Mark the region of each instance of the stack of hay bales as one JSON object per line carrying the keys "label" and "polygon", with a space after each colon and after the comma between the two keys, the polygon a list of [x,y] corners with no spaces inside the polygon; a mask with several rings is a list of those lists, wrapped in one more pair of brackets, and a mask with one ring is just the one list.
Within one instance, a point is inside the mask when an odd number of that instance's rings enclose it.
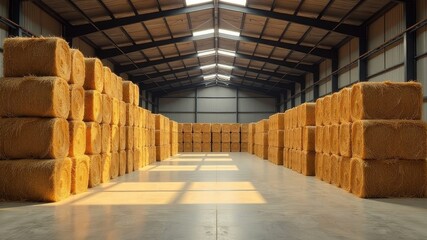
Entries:
{"label": "stack of hay bales", "polygon": [[174,121],[170,121],[170,156],[174,156],[174,155],[178,154],[179,150],[179,145],[178,147],[179,141],[179,136],[178,131],[179,133],[179,128],[178,123]]}
{"label": "stack of hay bales", "polygon": [[[69,153],[69,124],[67,120],[70,112],[70,94],[68,82],[70,81],[71,57],[70,50],[67,43],[63,40],[58,38],[15,38],[4,40],[4,72],[5,78],[0,79],[0,137],[3,149],[0,154],[0,198],[6,200],[57,201],[67,198],[71,193],[72,160],[67,157]],[[87,160],[82,160],[82,169],[76,164],[77,168],[87,172]],[[74,172],[74,179],[81,174]],[[83,151],[79,148],[76,154]],[[83,185],[81,190],[86,189]]]}
{"label": "stack of hay bales", "polygon": [[202,124],[200,123],[196,123],[192,124],[192,136],[193,152],[202,152],[202,135],[203,137],[202,130]]}
{"label": "stack of hay bales", "polygon": [[231,124],[231,152],[240,152],[241,138],[241,124],[235,123],[233,124]]}
{"label": "stack of hay bales", "polygon": [[254,149],[255,155],[262,159],[263,159],[267,160],[268,156],[268,134],[269,122],[266,118],[262,120],[258,121],[255,126],[254,143],[255,141]]}
{"label": "stack of hay bales", "polygon": [[248,152],[248,144],[249,138],[248,134],[249,128],[249,124],[241,124],[241,143],[240,148],[241,152]]}
{"label": "stack of hay bales", "polygon": [[150,164],[155,162],[157,161],[157,157],[156,138],[156,119],[155,114],[151,113],[151,111],[150,110],[148,115],[149,121],[149,136],[148,136],[150,140],[149,160],[149,162]]}
{"label": "stack of hay bales", "polygon": [[178,152],[184,152],[184,140],[183,125],[182,123],[178,123]]}
{"label": "stack of hay bales", "polygon": [[212,145],[211,124],[209,123],[203,123],[202,126],[202,152],[211,152],[212,150]]}
{"label": "stack of hay bales", "polygon": [[221,137],[222,124],[218,123],[213,123],[211,126],[212,137],[211,142],[212,140],[212,152],[221,152],[221,145],[222,135]]}
{"label": "stack of hay bales", "polygon": [[268,160],[273,163],[277,165],[283,165],[283,152],[284,142],[283,144],[284,138],[284,113],[278,113],[269,117],[268,147]]}
{"label": "stack of hay bales", "polygon": [[249,123],[248,126],[248,153],[253,154],[255,153],[254,148],[255,144],[254,140],[255,142],[255,123]]}
{"label": "stack of hay bales", "polygon": [[184,123],[183,126],[183,141],[184,143],[183,152],[193,152],[193,133],[192,135],[193,129],[193,125],[190,123]]}
{"label": "stack of hay bales", "polygon": [[162,115],[158,114],[155,114],[155,122],[156,134],[155,138],[156,146],[156,161],[160,161],[164,160],[168,158],[170,153],[170,120],[166,117]]}
{"label": "stack of hay bales", "polygon": [[230,152],[231,150],[231,124],[229,124],[225,123],[221,125],[221,152]]}

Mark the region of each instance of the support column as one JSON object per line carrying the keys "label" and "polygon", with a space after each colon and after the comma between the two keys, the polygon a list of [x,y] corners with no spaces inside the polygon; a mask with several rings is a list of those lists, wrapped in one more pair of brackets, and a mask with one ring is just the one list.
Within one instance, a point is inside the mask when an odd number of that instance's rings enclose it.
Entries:
{"label": "support column", "polygon": [[236,123],[239,123],[239,89],[236,89]]}
{"label": "support column", "polygon": [[[405,81],[417,80],[416,73],[416,63],[415,59],[416,53],[416,31],[409,31],[404,34],[404,50],[405,58],[404,56],[405,76]],[[416,4],[415,0],[407,0],[405,6],[406,29],[412,26],[416,23]]]}
{"label": "support column", "polygon": [[[359,57],[366,53],[368,49],[367,43],[368,44],[367,30],[365,26],[363,30],[362,28],[361,34],[359,38]],[[359,73],[359,81],[367,81],[368,74],[367,71],[367,59],[365,58],[361,59],[360,57],[358,61]]]}
{"label": "support column", "polygon": [[198,99],[198,90],[199,89],[195,88],[195,98],[194,96],[195,104],[195,115],[194,119],[196,124],[198,121],[198,109],[197,111],[198,107],[197,101]]}
{"label": "support column", "polygon": [[315,84],[317,85],[314,85],[313,90],[313,100],[316,101],[319,97],[319,85],[316,84],[320,79],[319,66],[318,64],[316,67],[316,70],[313,74],[313,84]]}
{"label": "support column", "polygon": [[[9,19],[15,23],[19,25],[20,25],[20,16],[21,4],[21,0],[10,0],[9,3]],[[15,36],[22,36],[21,31],[19,28],[9,27],[8,32],[8,34],[10,37]]]}
{"label": "support column", "polygon": [[295,96],[294,96],[296,91],[295,89],[296,87],[295,82],[291,88],[291,106],[292,108],[295,107]]}
{"label": "support column", "polygon": [[331,78],[332,82],[332,93],[337,92],[338,92],[339,88],[338,79],[338,73],[333,73],[338,70],[338,52],[334,50],[333,54],[331,61],[331,68],[332,74]]}

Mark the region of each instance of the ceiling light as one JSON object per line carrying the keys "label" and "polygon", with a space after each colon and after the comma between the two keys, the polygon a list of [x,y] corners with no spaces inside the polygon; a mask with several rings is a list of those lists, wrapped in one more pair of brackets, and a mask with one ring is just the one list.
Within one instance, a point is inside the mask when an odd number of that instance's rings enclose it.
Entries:
{"label": "ceiling light", "polygon": [[230,76],[225,75],[221,74],[217,74],[217,77],[222,79],[225,80],[230,80]]}
{"label": "ceiling light", "polygon": [[235,52],[228,50],[220,50],[222,49],[218,50],[218,54],[219,54],[227,56],[235,57],[236,56]]}
{"label": "ceiling light", "polygon": [[206,50],[204,51],[199,51],[198,53],[198,57],[206,56],[211,55],[216,53],[216,51],[214,50]]}
{"label": "ceiling light", "polygon": [[212,64],[208,65],[205,65],[200,67],[201,70],[202,68],[202,70],[216,67],[216,64]]}
{"label": "ceiling light", "polygon": [[198,36],[210,34],[214,33],[214,29],[208,29],[204,30],[193,32],[193,36]]}
{"label": "ceiling light", "polygon": [[186,0],[186,5],[189,6],[203,3],[210,2],[212,1],[210,0]]}
{"label": "ceiling light", "polygon": [[236,31],[234,31],[223,29],[219,29],[219,33],[225,34],[228,35],[236,36],[240,36],[240,33]]}
{"label": "ceiling light", "polygon": [[221,2],[224,2],[237,5],[246,6],[246,0],[221,0]]}
{"label": "ceiling light", "polygon": [[209,75],[203,76],[203,79],[206,80],[214,79],[217,75],[216,74],[213,74]]}
{"label": "ceiling light", "polygon": [[218,67],[226,69],[233,69],[233,66],[229,65],[221,64],[217,64]]}

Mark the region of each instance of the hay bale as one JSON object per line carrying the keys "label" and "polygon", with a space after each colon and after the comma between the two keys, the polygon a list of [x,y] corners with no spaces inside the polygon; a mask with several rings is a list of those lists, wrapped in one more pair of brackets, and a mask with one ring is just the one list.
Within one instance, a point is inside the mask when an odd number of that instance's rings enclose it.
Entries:
{"label": "hay bale", "polygon": [[357,158],[352,158],[351,161],[350,171],[351,181],[351,192],[355,195],[362,198],[396,197],[424,197],[425,177],[425,160],[414,160],[410,161],[390,159],[392,160],[364,160]]}
{"label": "hay bale", "polygon": [[284,119],[285,113],[277,113],[275,114],[270,116],[269,119],[269,130],[284,130]]}
{"label": "hay bale", "polygon": [[339,127],[339,152],[341,156],[347,157],[351,157],[352,155],[352,141],[351,139],[352,123],[342,123]]}
{"label": "hay bale", "polygon": [[133,170],[136,171],[138,171],[141,167],[142,169],[142,163],[143,163],[142,159],[142,155],[140,154],[142,154],[140,149],[135,149],[133,152],[134,159],[133,160]]}
{"label": "hay bale", "polygon": [[102,161],[101,156],[100,154],[96,154],[94,155],[89,155],[90,160],[89,161],[90,170],[89,173],[89,180],[88,187],[91,188],[98,186],[101,182],[102,166]]}
{"label": "hay bale", "polygon": [[339,131],[340,125],[335,124],[330,126],[330,143],[331,147],[330,148],[330,152],[333,154],[339,155],[340,151],[340,147],[341,141],[339,137]]}
{"label": "hay bale", "polygon": [[341,175],[340,177],[341,172],[341,168],[340,170],[341,165],[342,157],[334,154],[330,156],[331,174],[331,178],[330,180],[331,184],[336,185],[334,186],[340,187],[340,183]]}
{"label": "hay bale", "polygon": [[89,122],[94,122],[101,123],[102,121],[102,96],[100,92],[93,90],[89,90],[85,91],[85,96],[84,117],[84,121]]}
{"label": "hay bale", "polygon": [[221,145],[221,152],[231,152],[231,146],[230,142],[222,142]]}
{"label": "hay bale", "polygon": [[111,123],[113,111],[113,101],[111,97],[106,94],[102,94],[102,123],[109,124]]}
{"label": "hay bale", "polygon": [[317,152],[316,151],[315,160],[315,175],[319,180],[323,180],[323,153]]}
{"label": "hay bale", "polygon": [[240,143],[240,133],[236,132],[232,132],[231,134],[231,138],[230,138],[232,143]]}
{"label": "hay bale", "polygon": [[[243,133],[242,131],[241,136],[241,143],[248,143],[249,137],[248,138],[248,133]],[[283,133],[282,137],[283,139],[283,135],[284,135]]]}
{"label": "hay bale", "polygon": [[6,38],[3,45],[3,54],[4,76],[9,77],[22,77],[31,75],[36,76],[56,76],[66,80],[67,82],[70,78],[71,68],[71,55],[69,46],[63,39],[54,37],[44,38],[31,38],[18,37],[14,38]]}
{"label": "hay bale", "polygon": [[193,141],[193,134],[188,132],[184,132],[184,143],[192,143]]}
{"label": "hay bale", "polygon": [[111,153],[104,153],[102,154],[101,155],[101,183],[107,183],[110,181],[111,175],[111,166],[112,158]]}
{"label": "hay bale", "polygon": [[118,96],[117,96],[120,101],[124,101],[123,98],[123,87],[124,89],[123,82],[124,82],[122,78],[118,76],[117,77],[116,85],[117,89],[117,92]]}
{"label": "hay bale", "polygon": [[329,154],[324,153],[322,159],[322,179],[324,182],[331,183],[332,173],[332,168],[331,170],[332,165],[331,160],[331,155]]}
{"label": "hay bale", "polygon": [[62,200],[68,197],[71,191],[71,170],[72,164],[70,158],[63,158],[65,159],[45,160],[36,159],[8,160],[0,161],[0,199],[14,201],[20,201],[24,200],[33,201],[54,202]]}
{"label": "hay bale", "polygon": [[202,124],[198,123],[194,123],[192,126],[192,129],[193,133],[201,133],[202,131]]}
{"label": "hay bale", "polygon": [[127,110],[126,105],[126,103],[122,101],[120,101],[119,104],[120,109],[119,114],[119,125],[121,126],[125,126],[126,124],[127,119],[126,108]]}
{"label": "hay bale", "polygon": [[211,143],[202,143],[202,152],[211,152]]}
{"label": "hay bale", "polygon": [[0,78],[0,117],[52,117],[67,118],[70,111],[70,98],[69,87],[66,81],[57,77],[31,77],[15,78]]}
{"label": "hay bale", "polygon": [[85,63],[83,54],[77,49],[71,49],[70,51],[71,59],[71,63],[70,76],[69,83],[80,87],[83,87],[85,79]]}
{"label": "hay bale", "polygon": [[86,122],[86,149],[85,153],[89,155],[92,155],[101,153],[102,145],[102,132],[100,124],[95,122]]}
{"label": "hay bale", "polygon": [[225,124],[225,123],[221,125],[221,132],[224,133],[230,133],[231,131],[231,124]]}
{"label": "hay bale", "polygon": [[249,124],[241,124],[241,133],[248,133],[249,131]]}
{"label": "hay bale", "polygon": [[125,127],[126,131],[126,150],[131,150],[133,149],[134,141],[133,143],[134,138],[133,127],[129,127],[127,126]]}
{"label": "hay bale", "polygon": [[340,115],[340,122],[343,123],[347,123],[352,121],[351,116],[351,88],[343,88],[339,93],[338,100]]}
{"label": "hay bale", "polygon": [[43,159],[47,159],[62,158],[66,157],[69,151],[69,125],[66,120],[57,118],[52,119],[44,118],[0,118],[0,143],[2,149],[0,152],[0,159],[24,159],[28,158]]}
{"label": "hay bale", "polygon": [[130,81],[122,81],[122,86],[123,92],[122,90],[123,96],[123,101],[128,104],[133,104],[134,102],[134,94],[133,83]]}
{"label": "hay bale", "polygon": [[240,148],[242,153],[243,152],[248,152],[248,143],[244,143],[242,141]]}
{"label": "hay bale", "polygon": [[302,127],[302,150],[307,151],[315,151],[316,135],[316,127],[314,126],[304,126],[306,127]]}
{"label": "hay bale", "polygon": [[269,146],[268,149],[268,160],[272,163],[278,165],[283,165],[283,147],[279,147]]}
{"label": "hay bale", "polygon": [[133,135],[134,149],[140,149],[141,145],[140,147],[140,128],[138,127],[134,127]]}
{"label": "hay bale", "polygon": [[178,143],[183,143],[184,141],[184,133],[178,133]]}
{"label": "hay bale", "polygon": [[215,143],[212,143],[212,152],[221,152],[221,143],[217,142],[213,142]]}
{"label": "hay bale", "polygon": [[336,124],[340,124],[340,111],[339,98],[340,94],[337,92],[336,92],[331,95],[331,123],[332,125]]}
{"label": "hay bale", "polygon": [[85,93],[83,87],[82,87],[75,85],[71,85],[69,86],[70,96],[70,109],[69,114],[67,119],[69,120],[73,120],[82,121],[84,116],[84,115]]}
{"label": "hay bale", "polygon": [[183,132],[186,133],[190,133],[194,132],[192,130],[192,124],[190,123],[184,123],[183,126]]}
{"label": "hay bale", "polygon": [[299,124],[298,113],[298,107],[294,107],[296,108],[291,109],[290,114],[291,112],[291,127],[293,128],[297,128]]}
{"label": "hay bale", "polygon": [[323,132],[323,136],[322,147],[324,153],[330,154],[331,152],[331,131],[332,127],[330,126],[324,126]]}
{"label": "hay bale", "polygon": [[291,153],[291,159],[292,161],[291,166],[293,171],[300,173],[301,171],[301,156],[300,151],[296,150],[292,150]]}
{"label": "hay bale", "polygon": [[72,164],[71,173],[71,194],[77,194],[82,193],[87,191],[88,187],[89,180],[90,164],[90,160],[88,156],[86,155],[79,155],[81,156],[72,157],[71,160]]}
{"label": "hay bale", "polygon": [[139,106],[140,99],[139,86],[136,84],[133,85],[134,93],[134,104],[135,106]]}
{"label": "hay bale", "polygon": [[412,82],[399,83],[385,82],[380,83],[370,82],[366,82],[364,83],[359,83],[352,86],[351,95],[351,113],[353,121],[365,119],[403,119],[420,120],[422,116],[422,109],[423,99],[422,86],[420,83]]}
{"label": "hay bale", "polygon": [[315,163],[316,153],[311,151],[301,151],[300,154],[301,169],[301,173],[306,176],[314,176],[315,174]]}
{"label": "hay bale", "polygon": [[120,156],[119,152],[112,152],[111,157],[110,171],[110,175],[111,179],[113,179],[117,178],[119,174]]}
{"label": "hay bale", "polygon": [[118,125],[120,121],[120,101],[118,99],[114,98],[112,98],[112,107],[111,120],[111,124],[116,125]]}
{"label": "hay bale", "polygon": [[323,97],[323,105],[322,103],[323,109],[323,124],[325,125],[329,125],[333,122],[331,120],[332,108],[331,106],[332,96],[330,95]]}
{"label": "hay bale", "polygon": [[192,139],[193,143],[202,143],[202,133],[201,133],[195,132],[197,133],[193,133],[192,135],[193,141]]}
{"label": "hay bale", "polygon": [[135,106],[133,106],[133,110],[134,122],[134,126],[136,127],[140,127],[141,124],[140,119],[140,112],[139,107]]}
{"label": "hay bale", "polygon": [[134,165],[134,154],[133,150],[126,150],[126,173],[130,173],[134,171],[133,167]]}
{"label": "hay bale", "polygon": [[347,157],[341,157],[340,168],[340,184],[339,184],[341,188],[349,192],[350,192],[351,185],[350,184],[350,166],[351,158]]}
{"label": "hay bale", "polygon": [[134,118],[133,105],[132,105],[128,103],[126,103],[126,121],[125,125],[128,126],[133,126],[134,124]]}
{"label": "hay bale", "polygon": [[192,152],[193,150],[193,146],[192,142],[184,142],[184,152]]}
{"label": "hay bale", "polygon": [[295,149],[300,150],[302,150],[302,143],[303,129],[301,127],[297,127],[299,128],[296,128],[294,133],[295,143]]}
{"label": "hay bale", "polygon": [[111,152],[112,143],[111,138],[111,129],[109,124],[101,124],[101,153],[107,153]]}
{"label": "hay bale", "polygon": [[404,159],[423,159],[427,158],[427,126],[425,122],[421,121],[404,120],[398,122],[398,131],[397,136],[399,137],[398,142],[398,152],[397,157]]}
{"label": "hay bale", "polygon": [[120,148],[120,128],[116,125],[112,125],[110,126],[111,130],[111,149],[113,152],[117,152]]}
{"label": "hay bale", "polygon": [[119,153],[119,174],[117,175],[122,176],[126,174],[127,162],[127,151],[123,150],[122,149]]}
{"label": "hay bale", "polygon": [[211,131],[211,124],[209,123],[203,123],[202,126],[202,132],[205,133],[210,133]]}
{"label": "hay bale", "polygon": [[113,97],[113,87],[111,69],[108,67],[104,66],[103,69],[103,88],[102,93],[108,95],[109,97]]}
{"label": "hay bale", "polygon": [[320,98],[316,100],[315,115],[315,120],[316,126],[322,126],[323,124],[323,119],[324,115],[323,110],[324,112],[323,102],[323,98]]}
{"label": "hay bale", "polygon": [[211,124],[211,132],[214,133],[220,133],[221,131],[222,125],[218,123],[215,123]]}
{"label": "hay bale", "polygon": [[211,133],[209,132],[205,132],[201,135],[203,135],[202,138],[202,142],[205,143],[210,143],[211,141]]}
{"label": "hay bale", "polygon": [[202,143],[196,142],[198,143],[193,142],[193,152],[202,152]]}
{"label": "hay bale", "polygon": [[229,132],[222,132],[221,135],[222,135],[221,142],[224,143],[230,143],[231,141],[231,133]]}
{"label": "hay bale", "polygon": [[71,157],[79,156],[84,154],[86,149],[86,125],[84,122],[80,121],[69,121],[69,143],[70,141],[69,147],[68,156]]}
{"label": "hay bale", "polygon": [[102,93],[104,84],[103,81],[104,74],[103,69],[103,65],[101,61],[97,58],[85,58],[85,79],[84,86],[83,86],[85,90],[96,90]]}
{"label": "hay bale", "polygon": [[221,142],[222,137],[222,134],[218,132],[213,132],[212,135],[212,142],[215,143],[221,143],[222,141]]}
{"label": "hay bale", "polygon": [[299,106],[298,107],[298,124],[300,127],[309,126],[313,126],[316,124],[315,119],[315,113],[316,103],[305,103]]}
{"label": "hay bale", "polygon": [[239,142],[235,143],[237,142],[232,142],[230,146],[231,153],[232,152],[240,152],[240,144]]}

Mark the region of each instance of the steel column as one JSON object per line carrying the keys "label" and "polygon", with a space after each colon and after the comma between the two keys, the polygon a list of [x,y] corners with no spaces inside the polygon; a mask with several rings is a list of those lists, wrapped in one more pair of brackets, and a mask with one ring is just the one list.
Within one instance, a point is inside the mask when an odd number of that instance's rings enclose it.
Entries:
{"label": "steel column", "polygon": [[[9,19],[15,23],[15,24],[20,25],[20,16],[21,4],[21,0],[10,0],[9,3]],[[9,27],[8,32],[10,37],[13,36],[21,36],[21,32],[20,28],[17,28]]]}
{"label": "steel column", "polygon": [[[405,59],[404,57],[405,69],[405,81],[417,80],[416,73],[416,63],[415,59],[416,53],[416,31],[407,31],[404,35],[404,51]],[[407,0],[405,6],[406,29],[412,26],[416,23],[416,4],[415,0]]]}

